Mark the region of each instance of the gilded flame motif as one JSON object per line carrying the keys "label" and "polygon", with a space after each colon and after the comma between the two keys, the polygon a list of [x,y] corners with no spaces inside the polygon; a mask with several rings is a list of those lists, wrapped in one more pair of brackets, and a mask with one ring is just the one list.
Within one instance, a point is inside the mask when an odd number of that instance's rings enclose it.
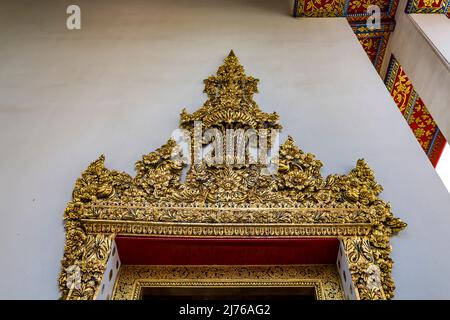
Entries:
{"label": "gilded flame motif", "polygon": [[[183,164],[172,157],[178,151],[176,142],[171,139],[159,149],[144,156],[136,164],[136,176],[107,169],[102,156],[90,165],[76,182],[72,198],[65,211],[66,242],[60,279],[60,287],[63,299],[93,299],[100,283],[114,235],[247,237],[251,236],[282,237],[338,237],[343,241],[359,299],[390,299],[394,294],[394,285],[391,276],[392,264],[389,241],[391,236],[405,227],[405,223],[393,216],[389,204],[379,198],[382,188],[376,181],[374,174],[364,160],[358,160],[355,168],[345,175],[320,176],[322,163],[309,153],[305,153],[296,146],[290,136],[278,149],[278,171],[271,175],[263,174],[264,166],[260,164]],[[192,114],[182,111],[180,127],[193,134],[194,122],[201,121],[204,128],[213,128],[224,133],[228,129],[281,129],[276,113],[268,114],[260,110],[253,97],[257,90],[257,79],[246,75],[236,56],[231,52],[215,76],[204,80],[208,99],[200,109]],[[68,268],[73,265],[80,266],[82,275],[79,289],[67,288]],[[182,171],[187,167],[186,177],[182,180]]]}

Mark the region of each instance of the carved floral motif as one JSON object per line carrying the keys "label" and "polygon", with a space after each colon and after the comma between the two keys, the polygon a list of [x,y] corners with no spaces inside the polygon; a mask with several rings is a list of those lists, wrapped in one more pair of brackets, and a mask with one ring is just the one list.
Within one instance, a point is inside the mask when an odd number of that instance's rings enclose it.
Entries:
{"label": "carved floral motif", "polygon": [[[108,257],[113,234],[130,234],[168,236],[278,236],[317,237],[330,236],[342,239],[349,259],[352,277],[361,299],[380,299],[393,297],[394,286],[390,274],[392,268],[390,236],[407,225],[393,216],[389,204],[378,197],[382,190],[369,166],[362,159],[357,161],[355,168],[345,175],[330,175],[324,178],[320,173],[322,163],[311,154],[303,152],[295,144],[291,136],[278,149],[278,171],[271,175],[264,174],[265,167],[260,164],[190,164],[183,182],[181,175],[186,165],[173,159],[172,155],[179,151],[174,140],[170,140],[160,148],[144,156],[136,165],[136,177],[105,168],[103,156],[91,164],[76,182],[72,199],[65,210],[66,243],[60,279],[61,296],[66,299],[92,299],[99,285]],[[280,129],[277,113],[268,114],[261,111],[253,99],[258,80],[247,76],[232,51],[215,76],[205,80],[205,91],[209,98],[200,109],[192,114],[182,111],[180,127],[192,133],[194,122],[202,121],[204,127],[224,131],[231,128],[262,128],[273,130]],[[80,289],[71,289],[67,286],[68,268],[73,265],[80,267],[82,276]]]}

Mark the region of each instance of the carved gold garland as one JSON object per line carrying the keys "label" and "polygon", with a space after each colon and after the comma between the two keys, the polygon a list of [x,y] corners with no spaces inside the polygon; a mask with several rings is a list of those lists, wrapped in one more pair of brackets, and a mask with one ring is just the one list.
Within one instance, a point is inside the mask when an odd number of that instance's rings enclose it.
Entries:
{"label": "carved gold garland", "polygon": [[[383,189],[375,180],[374,173],[363,160],[358,160],[355,168],[346,175],[330,175],[325,178],[319,173],[322,163],[309,153],[305,153],[296,146],[290,136],[279,148],[277,173],[271,175],[263,174],[264,166],[260,164],[190,164],[185,180],[181,180],[184,164],[173,159],[173,154],[178,151],[176,142],[171,139],[159,149],[146,155],[136,163],[136,177],[105,168],[103,156],[91,164],[76,182],[72,198],[65,211],[66,244],[59,281],[63,299],[92,299],[98,290],[115,235],[248,237],[254,236],[277,237],[337,237],[343,241],[357,295],[361,299],[390,299],[394,294],[394,285],[391,276],[392,265],[390,237],[405,227],[405,223],[393,216],[389,204],[377,197]],[[203,130],[214,129],[224,133],[228,129],[257,129],[276,130],[281,128],[276,113],[268,114],[261,111],[253,99],[253,94],[257,92],[257,79],[246,75],[236,56],[231,52],[215,76],[210,77],[204,81],[208,99],[200,109],[191,115],[183,109],[180,127],[194,136],[194,122],[201,121]],[[81,272],[81,284],[71,287],[67,286],[72,266],[77,266]]]}

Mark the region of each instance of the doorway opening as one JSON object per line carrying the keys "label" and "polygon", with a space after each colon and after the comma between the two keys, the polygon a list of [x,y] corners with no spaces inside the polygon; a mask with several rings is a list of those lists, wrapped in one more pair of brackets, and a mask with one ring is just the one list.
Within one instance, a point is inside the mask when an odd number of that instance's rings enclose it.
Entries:
{"label": "doorway opening", "polygon": [[225,287],[214,288],[206,287],[194,287],[190,288],[182,287],[161,288],[151,287],[143,288],[141,300],[162,301],[176,301],[180,300],[185,302],[188,301],[226,301],[230,300],[247,301],[258,301],[262,302],[269,301],[288,301],[313,300],[317,300],[314,287],[233,287],[229,288]]}

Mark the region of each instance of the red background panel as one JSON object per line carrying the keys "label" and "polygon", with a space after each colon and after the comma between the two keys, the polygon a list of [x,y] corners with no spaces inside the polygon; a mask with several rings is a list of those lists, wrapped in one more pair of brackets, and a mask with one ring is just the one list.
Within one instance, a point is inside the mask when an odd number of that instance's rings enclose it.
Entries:
{"label": "red background panel", "polygon": [[334,238],[321,238],[317,239],[299,238],[207,238],[153,237],[140,237],[118,236],[116,242],[122,264],[129,265],[265,265],[288,264],[335,264],[339,246],[339,241]]}

